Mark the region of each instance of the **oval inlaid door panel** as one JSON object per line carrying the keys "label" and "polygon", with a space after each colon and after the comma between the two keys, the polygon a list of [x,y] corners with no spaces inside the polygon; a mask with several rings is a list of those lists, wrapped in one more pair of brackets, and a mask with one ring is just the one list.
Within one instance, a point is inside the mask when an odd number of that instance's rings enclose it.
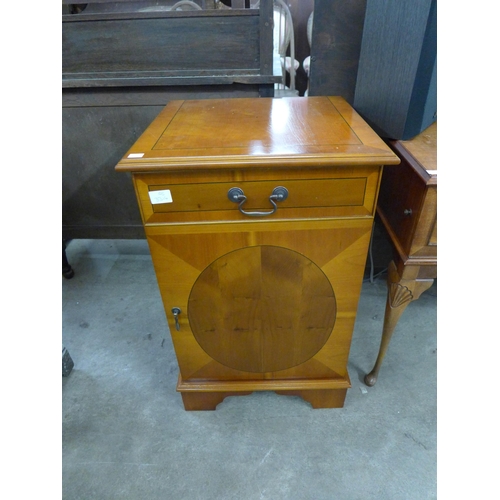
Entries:
{"label": "oval inlaid door panel", "polygon": [[249,372],[271,372],[291,368],[307,361],[323,347],[332,332],[336,316],[336,304],[334,292],[328,279],[319,267],[303,255],[285,248],[274,246],[254,246],[236,250],[217,259],[202,272],[193,286],[188,303],[188,315],[191,329],[200,346],[215,360],[228,367]]}

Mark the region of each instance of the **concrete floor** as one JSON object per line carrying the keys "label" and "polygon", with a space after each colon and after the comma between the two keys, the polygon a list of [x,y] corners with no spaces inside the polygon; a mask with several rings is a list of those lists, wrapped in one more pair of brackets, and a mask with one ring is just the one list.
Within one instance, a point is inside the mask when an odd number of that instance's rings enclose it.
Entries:
{"label": "concrete floor", "polygon": [[176,388],[178,370],[146,240],[73,240],[67,246],[67,256],[76,276],[63,282],[63,342],[74,362],[74,369],[62,382],[63,500],[157,500],[392,500],[424,500],[437,498],[436,459],[436,284],[407,308],[396,330],[377,383],[372,389],[363,384],[364,374],[371,369],[378,350],[385,306],[386,288],[383,277],[363,285],[349,363],[351,383],[343,409],[315,410],[301,398],[281,396],[267,392],[226,399],[214,412],[186,412]]}

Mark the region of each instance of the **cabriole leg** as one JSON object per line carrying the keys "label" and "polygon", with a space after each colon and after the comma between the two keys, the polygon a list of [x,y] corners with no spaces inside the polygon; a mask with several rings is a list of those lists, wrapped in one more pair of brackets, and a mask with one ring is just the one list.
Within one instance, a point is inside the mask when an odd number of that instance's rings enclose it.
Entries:
{"label": "cabriole leg", "polygon": [[377,380],[381,366],[396,326],[401,316],[410,302],[418,299],[423,292],[432,286],[434,280],[407,280],[401,279],[397,272],[395,263],[392,261],[389,266],[387,285],[388,290],[382,337],[378,355],[374,366],[371,372],[364,377],[365,385],[374,386]]}

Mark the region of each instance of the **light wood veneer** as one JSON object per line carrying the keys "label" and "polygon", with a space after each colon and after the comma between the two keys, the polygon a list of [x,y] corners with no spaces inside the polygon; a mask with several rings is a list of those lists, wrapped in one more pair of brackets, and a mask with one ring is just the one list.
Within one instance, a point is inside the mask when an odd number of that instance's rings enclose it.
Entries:
{"label": "light wood veneer", "polygon": [[[121,172],[131,172],[180,370],[178,388],[187,410],[214,409],[225,397],[266,390],[304,397],[314,408],[342,407],[350,384],[347,363],[383,165],[400,163],[398,158],[343,99],[338,97],[268,98],[192,101],[174,101],[168,104],[115,168]],[[270,198],[274,188],[281,186],[288,190],[288,197],[273,208]],[[242,189],[247,199],[240,207],[227,196],[233,186]],[[156,195],[167,195],[165,200],[153,203]],[[244,212],[262,212],[261,216],[249,216]]]}

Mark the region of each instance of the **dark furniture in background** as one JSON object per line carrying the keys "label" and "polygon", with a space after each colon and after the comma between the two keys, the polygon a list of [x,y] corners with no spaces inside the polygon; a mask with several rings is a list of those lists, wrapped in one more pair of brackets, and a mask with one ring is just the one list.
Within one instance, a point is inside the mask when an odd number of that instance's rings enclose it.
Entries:
{"label": "dark furniture in background", "polygon": [[213,10],[214,0],[198,1],[205,10],[189,11],[167,11],[154,5],[160,2],[89,0],[86,5],[63,0],[62,33],[62,142],[63,239],[82,238],[141,238],[145,237],[131,182],[124,176],[117,176],[113,167],[167,103],[174,99],[251,97],[273,95],[274,83],[281,80],[281,71],[273,58],[272,39],[272,0],[261,0],[259,9]]}
{"label": "dark furniture in background", "polygon": [[262,0],[259,9],[209,9],[182,11],[178,10],[153,10],[153,6],[140,8],[149,2],[118,2],[118,6],[106,9],[107,2],[95,2],[80,13],[62,16],[62,76],[63,88],[103,87],[216,85],[238,83],[261,85],[264,93],[272,94],[274,82],[272,40],[272,1]]}
{"label": "dark furniture in background", "polygon": [[387,301],[381,345],[375,365],[372,370],[365,378],[366,385],[373,386],[376,382],[380,368],[393,333],[402,314],[411,301],[417,300],[424,291],[431,287],[437,275],[437,123],[434,123],[418,136],[408,141],[389,141],[389,145],[401,159],[401,163],[398,167],[388,166],[384,168],[378,201],[377,212],[389,236],[393,249],[393,259],[390,263],[387,281],[388,287]]}
{"label": "dark furniture in background", "polygon": [[352,105],[354,99],[359,57],[361,47],[366,6],[366,0],[351,0],[347,2],[343,0],[314,0],[314,20],[312,32],[309,96],[334,95],[342,96]]}
{"label": "dark furniture in background", "polygon": [[74,272],[67,258],[66,251],[66,244],[63,238],[62,245],[62,272],[63,276],[67,279],[69,279],[73,278],[74,274]]}

